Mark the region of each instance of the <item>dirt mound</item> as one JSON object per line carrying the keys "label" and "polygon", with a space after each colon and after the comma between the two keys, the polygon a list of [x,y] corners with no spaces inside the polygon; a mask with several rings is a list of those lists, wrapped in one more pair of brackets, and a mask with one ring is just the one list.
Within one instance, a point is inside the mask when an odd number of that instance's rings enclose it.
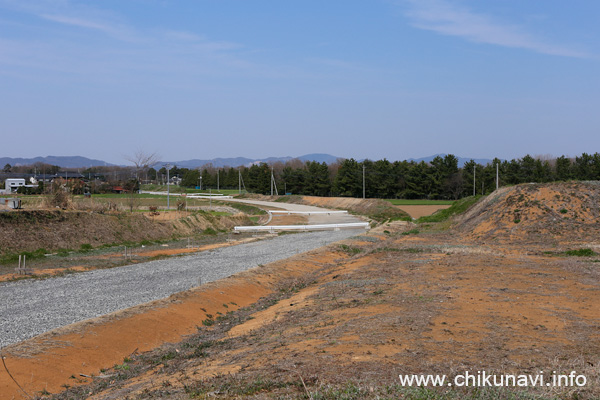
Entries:
{"label": "dirt mound", "polygon": [[460,219],[456,227],[463,232],[471,232],[471,237],[487,240],[508,240],[520,242],[559,241],[575,241],[596,240],[600,231],[599,218],[600,182],[575,182],[571,183],[525,184],[498,190],[475,205]]}

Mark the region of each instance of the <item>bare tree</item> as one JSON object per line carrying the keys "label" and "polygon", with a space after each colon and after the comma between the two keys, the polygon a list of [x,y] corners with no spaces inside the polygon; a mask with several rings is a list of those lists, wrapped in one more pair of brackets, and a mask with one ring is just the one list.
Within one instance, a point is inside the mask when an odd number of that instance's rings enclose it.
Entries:
{"label": "bare tree", "polygon": [[148,169],[158,162],[160,157],[157,153],[153,153],[149,154],[139,148],[133,155],[127,156],[124,158],[134,164],[135,168],[136,177],[139,181],[141,173],[145,172],[147,173]]}

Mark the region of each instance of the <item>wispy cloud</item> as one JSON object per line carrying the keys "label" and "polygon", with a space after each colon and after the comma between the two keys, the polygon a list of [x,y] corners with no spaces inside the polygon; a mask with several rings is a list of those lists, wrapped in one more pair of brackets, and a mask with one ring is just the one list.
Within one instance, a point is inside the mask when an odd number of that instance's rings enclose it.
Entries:
{"label": "wispy cloud", "polygon": [[513,48],[519,48],[533,51],[538,53],[558,56],[584,58],[589,58],[588,54],[565,47],[547,42],[529,33],[522,27],[497,21],[492,16],[476,13],[466,8],[455,5],[445,0],[406,0],[409,5],[406,14],[410,19],[414,27],[439,33],[439,34],[460,37],[473,42],[490,44]]}
{"label": "wispy cloud", "polygon": [[77,16],[73,16],[54,14],[40,14],[39,16],[44,19],[54,22],[81,28],[96,30],[117,38],[129,40],[133,38],[132,31],[123,25],[111,24],[110,22],[102,21],[96,21]]}
{"label": "wispy cloud", "polygon": [[[35,38],[4,39],[0,37],[0,50],[5,49],[0,60],[0,67],[19,67],[68,72],[79,71],[88,75],[94,70],[96,76],[107,74],[126,74],[130,71],[148,71],[152,73],[167,71],[187,72],[188,76],[204,74],[224,74],[230,71],[254,69],[254,65],[243,59],[240,54],[245,48],[236,43],[211,39],[201,34],[177,30],[155,29],[130,23],[125,17],[109,9],[101,8],[99,2],[93,5],[71,0],[36,0],[25,2],[18,0],[0,0],[0,9],[5,8],[27,15],[37,17],[63,28],[87,31],[100,37],[93,49],[78,35],[55,34],[62,31],[55,29],[47,30],[48,35]],[[28,25],[24,22],[19,28],[24,31],[38,32],[47,27],[43,25]],[[102,36],[110,39],[102,41]]]}

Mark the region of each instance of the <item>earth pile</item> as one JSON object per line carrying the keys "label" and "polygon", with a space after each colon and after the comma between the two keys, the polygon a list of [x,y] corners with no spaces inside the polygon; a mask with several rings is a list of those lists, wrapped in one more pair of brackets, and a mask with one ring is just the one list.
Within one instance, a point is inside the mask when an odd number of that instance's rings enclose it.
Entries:
{"label": "earth pile", "polygon": [[461,217],[456,226],[459,230],[469,234],[471,239],[502,241],[511,241],[523,243],[542,242],[559,243],[589,241],[597,240],[600,230],[600,182],[566,182],[542,184],[525,184],[501,189],[491,194],[471,208],[468,212]]}

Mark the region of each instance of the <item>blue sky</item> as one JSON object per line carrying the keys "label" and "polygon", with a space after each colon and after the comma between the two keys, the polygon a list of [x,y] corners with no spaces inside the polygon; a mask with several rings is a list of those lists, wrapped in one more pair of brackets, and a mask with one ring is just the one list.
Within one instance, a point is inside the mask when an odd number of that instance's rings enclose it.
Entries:
{"label": "blue sky", "polygon": [[325,153],[346,157],[399,160],[445,152],[467,157],[519,158],[526,154],[576,155],[600,151],[600,25],[600,1],[371,0],[0,0],[0,156],[25,157],[52,155],[80,155],[121,164],[138,149],[159,154],[165,160],[243,156],[253,158]]}

